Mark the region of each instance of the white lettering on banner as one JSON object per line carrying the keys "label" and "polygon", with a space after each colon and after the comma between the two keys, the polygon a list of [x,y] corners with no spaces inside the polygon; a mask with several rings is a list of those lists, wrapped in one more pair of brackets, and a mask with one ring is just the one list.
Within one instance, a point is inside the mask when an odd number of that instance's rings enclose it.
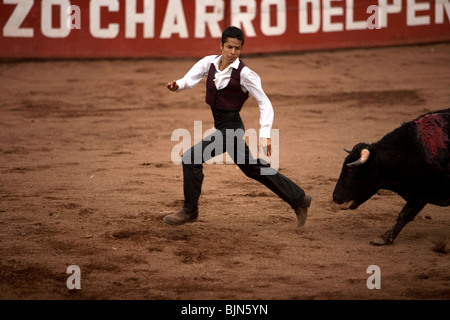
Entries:
{"label": "white lettering on banner", "polygon": [[181,0],[169,0],[169,3],[168,3],[160,37],[162,39],[166,39],[170,38],[174,34],[179,34],[179,38],[188,38],[188,31],[182,3]]}
{"label": "white lettering on banner", "polygon": [[346,5],[346,17],[345,15],[346,21],[346,30],[362,30],[366,29],[368,21],[367,20],[361,21],[355,21],[354,18],[354,0],[347,0]]}
{"label": "white lettering on banner", "polygon": [[141,13],[137,13],[137,8],[136,0],[126,0],[126,15],[125,38],[136,38],[136,34],[137,24],[141,22],[144,26],[143,38],[154,38],[155,12],[155,0],[144,0],[144,11]]}
{"label": "white lettering on banner", "polygon": [[343,23],[339,22],[332,22],[332,17],[337,16],[343,16],[344,9],[341,7],[334,7],[332,6],[332,2],[340,1],[342,0],[323,0],[323,12],[322,10],[323,18],[323,25],[322,27],[324,32],[333,32],[342,31],[344,30]]}
{"label": "white lettering on banner", "polygon": [[16,6],[9,19],[6,23],[3,29],[3,37],[17,37],[32,38],[34,35],[34,28],[20,28],[21,25],[30,11],[33,6],[34,2],[33,0],[4,0],[4,4],[15,4]]}
{"label": "white lettering on banner", "polygon": [[402,8],[402,0],[392,0],[392,4],[390,5],[386,3],[390,0],[378,0],[378,5],[380,9],[381,18],[380,23],[380,27],[383,28],[387,28],[388,24],[388,14],[397,13],[401,12]]}
{"label": "white lettering on banner", "polygon": [[[51,38],[65,38],[69,36],[71,29],[67,27],[66,23],[64,23],[70,19],[70,14],[66,11],[71,5],[70,0],[43,0],[41,6],[41,31],[44,36]],[[53,27],[53,22],[52,7],[56,5],[59,9],[59,19],[60,23],[59,27]]]}
{"label": "white lettering on banner", "polygon": [[440,24],[444,23],[444,6],[449,21],[450,19],[450,0],[436,0],[435,7],[435,22],[436,24]]}
{"label": "white lettering on banner", "polygon": [[[224,0],[196,0],[195,11],[196,18],[195,21],[195,38],[206,38],[206,26],[209,30],[212,38],[220,38],[222,33],[220,25],[220,21],[224,19]],[[207,7],[213,7],[213,12],[207,12]]]}
{"label": "white lettering on banner", "polygon": [[[261,5],[261,31],[263,35],[270,36],[278,36],[284,34],[286,31],[287,24],[286,19],[286,0],[279,1],[281,0],[262,0]],[[271,8],[272,6],[276,8],[275,12],[277,13],[276,17],[277,24],[274,26],[271,25]]]}
{"label": "white lettering on banner", "polygon": [[[299,33],[315,33],[319,31],[320,27],[320,19],[321,21],[320,14],[321,14],[320,7],[320,0],[299,0]],[[312,14],[311,22],[308,24],[308,5],[312,6],[311,10]]]}
{"label": "white lettering on banner", "polygon": [[118,36],[119,30],[119,24],[115,23],[111,23],[105,28],[101,28],[101,7],[107,7],[110,12],[119,12],[119,0],[91,0],[90,5],[90,32],[93,37],[103,39],[112,39]]}
{"label": "white lettering on banner", "polygon": [[429,25],[430,23],[430,17],[428,16],[423,16],[423,15],[418,17],[416,14],[418,12],[427,10],[427,12],[430,8],[430,3],[418,3],[417,4],[415,0],[408,0],[407,3],[407,25],[410,26],[425,25]]}
{"label": "white lettering on banner", "polygon": [[[252,21],[255,19],[257,11],[256,2],[255,0],[233,0],[231,3],[231,25],[238,27],[242,29],[246,36],[251,37],[255,37],[256,33]],[[246,7],[246,12],[241,12],[241,7]]]}
{"label": "white lettering on banner", "polygon": [[[298,25],[298,34],[327,33],[388,28],[388,18],[395,18],[397,23],[400,16],[405,27],[413,27],[448,23],[450,19],[450,0],[435,0],[431,1],[417,0],[380,0],[366,1],[377,3],[364,8],[357,0],[294,0],[290,2],[283,0],[195,0],[193,35],[190,34],[186,18],[185,0],[169,0],[165,2],[152,0],[90,0],[88,9],[85,3],[82,10],[69,0],[3,0],[2,5],[13,5],[14,9],[2,11],[2,21],[5,21],[2,32],[2,37],[19,38],[34,38],[36,31],[48,38],[67,38],[74,29],[81,29],[81,14],[89,14],[89,19],[84,30],[88,30],[91,37],[99,39],[114,39],[120,36],[130,39],[151,39],[159,36],[160,40],[176,37],[186,39],[192,36],[196,38],[220,38],[225,24],[229,23],[241,28],[248,37],[266,36],[270,37],[286,35],[287,29]],[[225,1],[230,2],[230,16],[225,18]],[[155,26],[157,14],[162,16],[162,25]],[[287,21],[297,13],[298,9],[297,21]],[[106,17],[105,12],[121,14]],[[154,35],[160,26],[160,35]],[[144,8],[138,11],[138,3]],[[255,25],[259,15],[259,26]],[[33,11],[33,17],[27,20]],[[299,7],[293,6],[296,1]],[[138,29],[143,31],[139,36]]]}

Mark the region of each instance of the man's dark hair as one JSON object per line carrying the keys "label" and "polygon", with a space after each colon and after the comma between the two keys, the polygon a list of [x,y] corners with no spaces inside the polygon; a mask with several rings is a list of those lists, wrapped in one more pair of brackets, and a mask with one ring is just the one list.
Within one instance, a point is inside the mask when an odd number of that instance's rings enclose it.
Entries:
{"label": "man's dark hair", "polygon": [[222,34],[222,38],[221,41],[223,45],[227,40],[227,38],[236,38],[242,42],[242,46],[244,43],[245,37],[243,31],[237,27],[231,26],[225,29]]}

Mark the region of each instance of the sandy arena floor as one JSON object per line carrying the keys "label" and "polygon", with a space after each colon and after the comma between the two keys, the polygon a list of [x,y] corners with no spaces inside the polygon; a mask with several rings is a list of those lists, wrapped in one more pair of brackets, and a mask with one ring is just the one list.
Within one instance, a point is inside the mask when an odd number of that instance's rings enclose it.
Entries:
{"label": "sandy arena floor", "polygon": [[[450,107],[450,43],[429,45],[255,56],[241,56],[247,65],[261,75],[264,89],[274,105],[275,114],[274,129],[279,129],[280,142],[279,155],[280,170],[314,197],[305,228],[296,229],[294,214],[290,207],[263,186],[245,177],[235,165],[206,165],[199,222],[178,227],[163,224],[162,217],[181,208],[183,198],[181,166],[171,162],[171,150],[179,142],[170,140],[173,130],[183,128],[193,132],[194,121],[203,121],[203,131],[212,127],[212,116],[204,101],[204,80],[193,90],[177,94],[164,88],[167,81],[182,77],[197,59],[166,60],[34,61],[0,63],[0,299],[365,299],[450,299],[450,249],[437,252],[434,242],[449,243],[450,209],[429,205],[402,232],[392,246],[375,247],[368,243],[394,224],[404,200],[394,193],[381,192],[355,211],[341,211],[330,199],[345,157],[344,147],[350,148],[358,142],[375,142],[402,123],[429,111]],[[259,130],[259,111],[254,99],[250,98],[241,113],[247,129]],[[69,290],[66,285],[69,265],[78,265],[81,271],[81,290]],[[378,265],[381,271],[381,289],[369,290],[366,285],[369,265]]]}

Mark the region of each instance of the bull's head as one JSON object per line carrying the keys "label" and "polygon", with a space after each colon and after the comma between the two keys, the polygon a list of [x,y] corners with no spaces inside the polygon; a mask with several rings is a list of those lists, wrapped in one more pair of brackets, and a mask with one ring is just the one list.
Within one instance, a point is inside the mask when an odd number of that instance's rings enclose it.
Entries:
{"label": "bull's head", "polygon": [[359,143],[350,150],[344,149],[349,153],[344,162],[340,176],[333,193],[333,201],[338,204],[342,205],[342,209],[355,209],[357,208],[371,197],[379,190],[378,183],[378,174],[374,164],[374,156],[371,156],[370,147],[368,144],[363,143]]}

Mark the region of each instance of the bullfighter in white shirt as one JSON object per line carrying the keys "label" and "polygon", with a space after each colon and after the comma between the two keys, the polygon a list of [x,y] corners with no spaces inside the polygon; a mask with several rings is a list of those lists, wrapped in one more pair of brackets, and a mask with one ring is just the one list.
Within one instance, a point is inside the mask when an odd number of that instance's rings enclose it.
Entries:
{"label": "bullfighter in white shirt", "polygon": [[207,77],[206,88],[206,102],[211,108],[214,120],[214,126],[218,131],[200,141],[182,155],[184,203],[183,208],[177,212],[164,217],[163,221],[171,225],[179,225],[189,222],[197,221],[199,209],[198,205],[203,179],[203,163],[218,154],[216,147],[210,155],[204,154],[205,149],[216,141],[222,141],[222,152],[227,152],[245,175],[263,184],[291,206],[297,216],[297,223],[299,227],[305,224],[312,197],[305,194],[303,189],[273,168],[264,159],[254,159],[244,139],[244,125],[239,113],[250,93],[256,100],[259,106],[260,114],[260,143],[270,157],[271,149],[270,133],[274,115],[272,104],[262,89],[260,77],[239,59],[245,38],[241,29],[234,27],[229,27],[223,31],[220,47],[223,54],[206,56],[195,64],[182,79],[172,81],[167,84],[167,88],[172,91],[179,92],[194,87],[203,77]]}

